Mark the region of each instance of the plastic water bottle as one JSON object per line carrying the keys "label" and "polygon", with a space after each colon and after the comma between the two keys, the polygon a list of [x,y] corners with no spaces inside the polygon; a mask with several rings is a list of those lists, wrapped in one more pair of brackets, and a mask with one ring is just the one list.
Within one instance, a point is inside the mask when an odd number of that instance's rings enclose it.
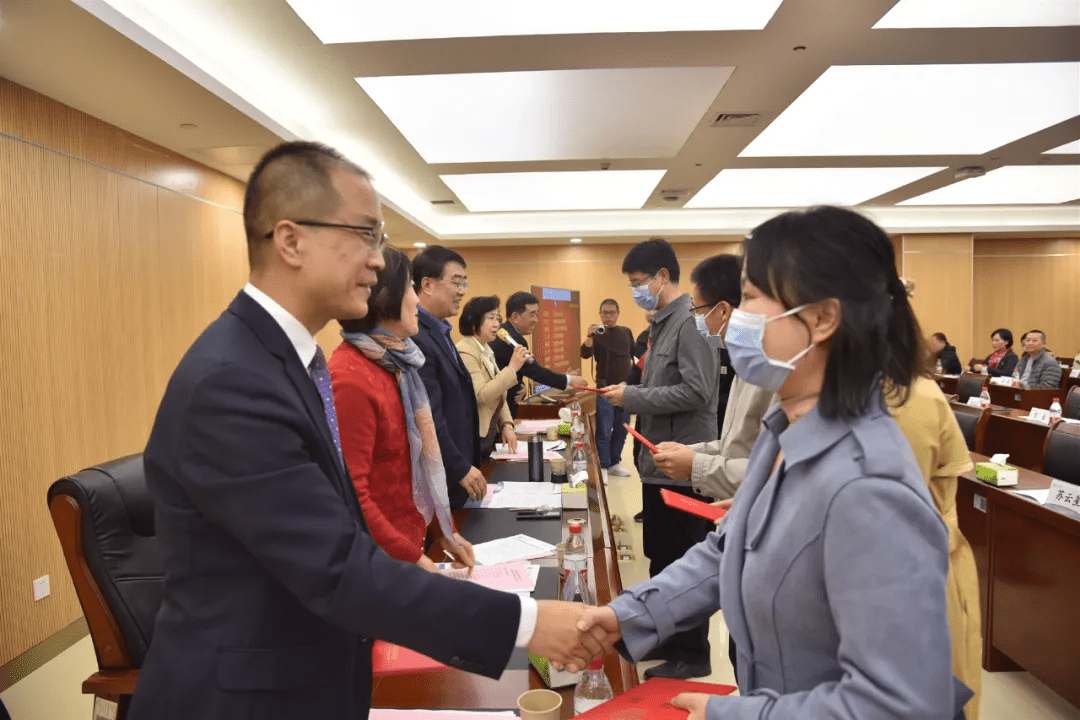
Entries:
{"label": "plastic water bottle", "polygon": [[1012,377],[1012,385],[1015,387],[1019,387],[1020,383],[1020,374],[1018,370],[1014,370]]}
{"label": "plastic water bottle", "polygon": [[1054,398],[1049,410],[1050,420],[1052,422],[1061,419],[1062,415],[1062,409],[1058,398]]}
{"label": "plastic water bottle", "polygon": [[583,418],[581,408],[575,402],[571,411],[571,437],[572,441],[576,441],[583,440],[585,431]]}
{"label": "plastic water bottle", "polygon": [[588,460],[583,441],[580,440],[574,443],[571,459],[571,477],[575,476],[580,472],[587,471],[588,464]]}
{"label": "plastic water bottle", "polygon": [[991,399],[987,388],[985,386],[982,390],[980,397],[980,403],[982,408],[989,408],[991,405]]}
{"label": "plastic water bottle", "polygon": [[587,604],[591,602],[590,596],[587,585],[587,550],[583,533],[583,525],[579,522],[571,521],[569,525],[570,536],[563,551],[562,567],[563,587],[561,598],[566,601],[572,601],[576,598]]}
{"label": "plastic water bottle", "polygon": [[613,698],[613,691],[604,671],[602,659],[595,659],[584,672],[575,689],[574,696],[574,710],[576,716],[596,707]]}
{"label": "plastic water bottle", "polygon": [[940,358],[938,358],[936,362],[936,374],[940,375],[943,374],[943,367]]}

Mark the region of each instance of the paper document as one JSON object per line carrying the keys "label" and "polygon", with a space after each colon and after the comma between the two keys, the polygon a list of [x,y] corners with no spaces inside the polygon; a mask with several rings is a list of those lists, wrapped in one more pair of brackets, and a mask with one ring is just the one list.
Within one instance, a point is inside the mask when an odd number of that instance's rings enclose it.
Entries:
{"label": "paper document", "polygon": [[466,568],[448,570],[441,573],[449,577],[462,580],[468,580],[492,589],[508,591],[531,590],[535,588],[535,580],[531,577],[526,564],[522,559],[512,562],[475,567],[470,575]]}
{"label": "paper document", "polygon": [[545,433],[549,427],[556,427],[560,424],[561,420],[556,417],[551,419],[539,419],[519,420],[514,431],[519,434],[526,434]]}
{"label": "paper document", "polygon": [[466,501],[465,508],[506,509],[521,509],[562,508],[561,490],[559,485],[551,483],[515,482],[508,481],[500,483],[496,489],[489,485],[487,495],[482,502]]}
{"label": "paper document", "polygon": [[1045,489],[1025,490],[1012,490],[1013,493],[1030,499],[1040,504],[1045,504],[1049,495],[1049,488]]}
{"label": "paper document", "polygon": [[555,546],[523,534],[519,534],[514,536],[473,545],[474,554],[477,565],[492,565],[526,559],[545,557],[554,554]]}
{"label": "paper document", "polygon": [[[523,442],[519,442],[517,452],[510,453],[507,445],[499,443],[495,444],[491,459],[498,461],[528,461],[528,444]],[[563,459],[562,455],[554,450],[548,448],[549,442],[544,442],[543,460],[547,461]],[[561,446],[565,449],[565,442]]]}

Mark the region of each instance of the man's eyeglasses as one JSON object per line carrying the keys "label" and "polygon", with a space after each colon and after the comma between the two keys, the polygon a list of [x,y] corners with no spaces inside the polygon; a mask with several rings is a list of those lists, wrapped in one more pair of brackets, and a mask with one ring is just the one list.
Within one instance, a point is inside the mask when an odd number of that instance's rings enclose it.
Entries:
{"label": "man's eyeglasses", "polygon": [[656,275],[655,273],[647,278],[638,282],[631,282],[630,285],[631,288],[638,288],[646,286],[650,284]]}
{"label": "man's eyeglasses", "polygon": [[461,278],[449,278],[447,279],[451,284],[456,286],[459,290],[464,290],[468,288],[468,279],[463,277]]}
{"label": "man's eyeglasses", "polygon": [[[309,220],[292,220],[293,224],[310,227],[333,228],[351,230],[358,233],[367,246],[373,251],[380,252],[385,246],[389,236],[382,231],[383,224],[376,226],[361,226]],[[267,240],[273,236],[273,229],[264,236]]]}

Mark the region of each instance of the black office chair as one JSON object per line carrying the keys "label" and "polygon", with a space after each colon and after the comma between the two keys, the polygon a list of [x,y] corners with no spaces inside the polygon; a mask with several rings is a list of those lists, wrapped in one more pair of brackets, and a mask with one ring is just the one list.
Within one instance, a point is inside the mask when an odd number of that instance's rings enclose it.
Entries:
{"label": "black office chair", "polygon": [[969,398],[975,396],[979,396],[986,381],[985,376],[964,374],[959,379],[957,385],[957,392],[960,402],[966,403]]}
{"label": "black office chair", "polygon": [[1080,420],[1080,386],[1075,386],[1069,390],[1064,407],[1063,417],[1076,420]]}
{"label": "black office chair", "polygon": [[141,453],[89,468],[54,482],[48,492],[49,507],[71,577],[87,621],[100,669],[83,683],[83,692],[119,703],[117,720],[124,718],[150,644],[156,615],[161,603],[164,589],[163,558],[154,525],[154,507],[146,486]]}
{"label": "black office chair", "polygon": [[1043,474],[1080,486],[1080,426],[1066,423],[1058,423],[1048,434],[1044,449],[1044,455]]}
{"label": "black office chair", "polygon": [[957,401],[950,403],[954,415],[964,437],[969,452],[980,452],[982,433],[989,416],[989,411],[981,408],[972,407]]}

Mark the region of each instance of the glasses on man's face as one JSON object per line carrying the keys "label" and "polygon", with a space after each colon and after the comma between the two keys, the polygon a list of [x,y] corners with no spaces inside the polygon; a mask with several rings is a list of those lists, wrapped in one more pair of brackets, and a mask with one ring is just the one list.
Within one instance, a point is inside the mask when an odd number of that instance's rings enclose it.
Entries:
{"label": "glasses on man's face", "polygon": [[600,315],[603,316],[617,316],[620,312],[616,310],[612,310],[610,311],[600,311]]}
{"label": "glasses on man's face", "polygon": [[455,286],[460,290],[464,290],[468,288],[468,281],[467,277],[452,277],[447,279],[449,283]]}
{"label": "glasses on man's face", "polygon": [[646,286],[651,283],[655,276],[655,274],[637,282],[631,282],[630,285],[631,288],[638,288]]}
{"label": "glasses on man's face", "polygon": [[[377,226],[363,226],[307,220],[292,220],[293,224],[309,227],[332,228],[349,230],[358,234],[371,251],[380,252],[385,246],[389,236],[382,231],[385,224],[381,223]],[[270,239],[273,235],[273,229],[263,237]]]}

